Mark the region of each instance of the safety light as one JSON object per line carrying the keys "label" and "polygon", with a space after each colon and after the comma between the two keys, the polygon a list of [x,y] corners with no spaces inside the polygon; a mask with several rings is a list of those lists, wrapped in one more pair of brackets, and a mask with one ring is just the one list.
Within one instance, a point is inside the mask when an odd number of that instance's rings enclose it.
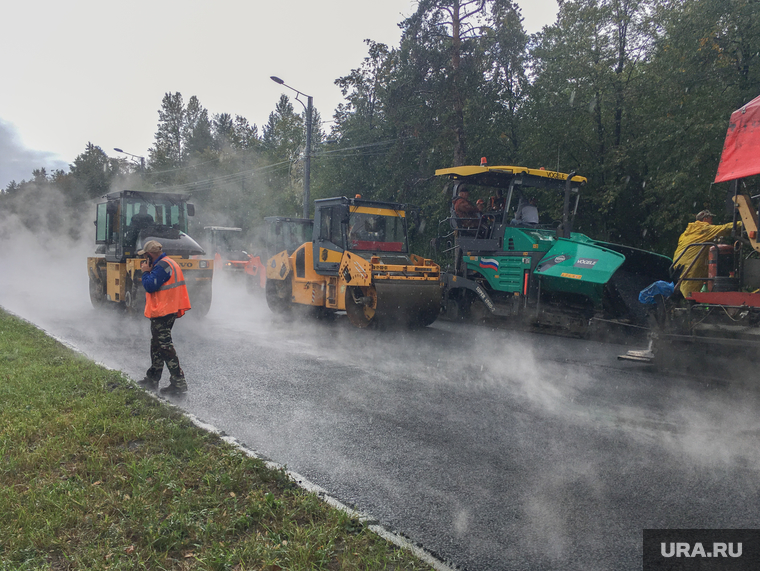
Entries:
{"label": "safety light", "polygon": [[753,230],[748,233],[749,234],[749,238],[755,240],[757,236],[757,231]]}
{"label": "safety light", "polygon": [[487,159],[486,157],[482,157],[480,162],[480,166],[483,167],[487,166]]}

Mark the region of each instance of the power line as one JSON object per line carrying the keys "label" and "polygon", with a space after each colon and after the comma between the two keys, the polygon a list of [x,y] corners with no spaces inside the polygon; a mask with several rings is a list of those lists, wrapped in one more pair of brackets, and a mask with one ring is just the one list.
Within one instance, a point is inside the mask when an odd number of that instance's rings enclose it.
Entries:
{"label": "power line", "polygon": [[191,190],[195,187],[216,184],[221,184],[225,182],[234,182],[255,174],[259,174],[276,168],[283,165],[289,165],[291,161],[284,161],[255,169],[233,173],[203,180],[195,181],[178,185],[163,187],[162,190],[167,191],[174,191]]}
{"label": "power line", "polygon": [[[211,178],[162,188],[163,191],[177,191],[177,192],[194,190],[198,192],[197,187],[222,184],[226,182],[237,182],[246,177],[272,170],[284,165],[290,165],[291,161],[282,161],[265,166]],[[346,153],[350,151],[388,146],[398,142],[403,142],[416,138],[412,137],[400,137],[393,139],[388,139],[380,141],[314,153],[310,156],[317,157],[339,158],[346,157],[382,156],[385,152]],[[175,172],[192,168],[217,161],[206,161],[206,162],[170,170],[151,173],[156,174]]]}

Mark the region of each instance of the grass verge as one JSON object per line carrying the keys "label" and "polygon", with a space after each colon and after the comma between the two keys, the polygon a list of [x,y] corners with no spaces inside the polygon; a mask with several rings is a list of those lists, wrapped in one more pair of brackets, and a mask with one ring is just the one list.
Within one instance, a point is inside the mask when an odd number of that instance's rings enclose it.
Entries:
{"label": "grass verge", "polygon": [[0,310],[0,570],[78,569],[343,570],[370,569],[405,570],[432,569],[409,553],[380,538],[357,521],[296,486],[283,470],[274,470],[231,445],[193,425],[185,416],[145,393],[122,374],[97,365],[44,334],[39,329]]}

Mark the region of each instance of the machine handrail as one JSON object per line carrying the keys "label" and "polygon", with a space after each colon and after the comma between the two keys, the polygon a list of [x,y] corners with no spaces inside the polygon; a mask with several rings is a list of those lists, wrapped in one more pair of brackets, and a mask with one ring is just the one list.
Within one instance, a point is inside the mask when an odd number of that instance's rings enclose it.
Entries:
{"label": "machine handrail", "polygon": [[[689,272],[699,259],[704,250],[707,246],[713,247],[719,244],[716,242],[701,242],[687,245],[678,257],[674,260],[669,269],[669,274],[672,276],[679,260],[684,256],[687,251],[691,248],[699,246],[701,248],[699,253],[695,257],[687,268],[681,272],[682,275]],[[714,281],[714,278],[708,277],[679,277],[679,279],[675,285],[675,289],[678,289],[680,285],[683,281]]]}

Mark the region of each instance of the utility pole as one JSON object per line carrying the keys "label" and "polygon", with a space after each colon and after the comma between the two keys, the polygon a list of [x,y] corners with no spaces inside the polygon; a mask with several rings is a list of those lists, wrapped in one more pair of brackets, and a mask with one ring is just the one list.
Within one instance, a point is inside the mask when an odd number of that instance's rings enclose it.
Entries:
{"label": "utility pole", "polygon": [[[297,93],[296,100],[303,105],[306,112],[306,138],[304,162],[304,185],[303,208],[303,218],[308,220],[310,209],[310,165],[311,151],[312,129],[312,118],[313,98],[286,84],[279,77],[273,76],[269,76],[273,81],[288,88]],[[297,98],[300,95],[307,98],[307,104]]]}

